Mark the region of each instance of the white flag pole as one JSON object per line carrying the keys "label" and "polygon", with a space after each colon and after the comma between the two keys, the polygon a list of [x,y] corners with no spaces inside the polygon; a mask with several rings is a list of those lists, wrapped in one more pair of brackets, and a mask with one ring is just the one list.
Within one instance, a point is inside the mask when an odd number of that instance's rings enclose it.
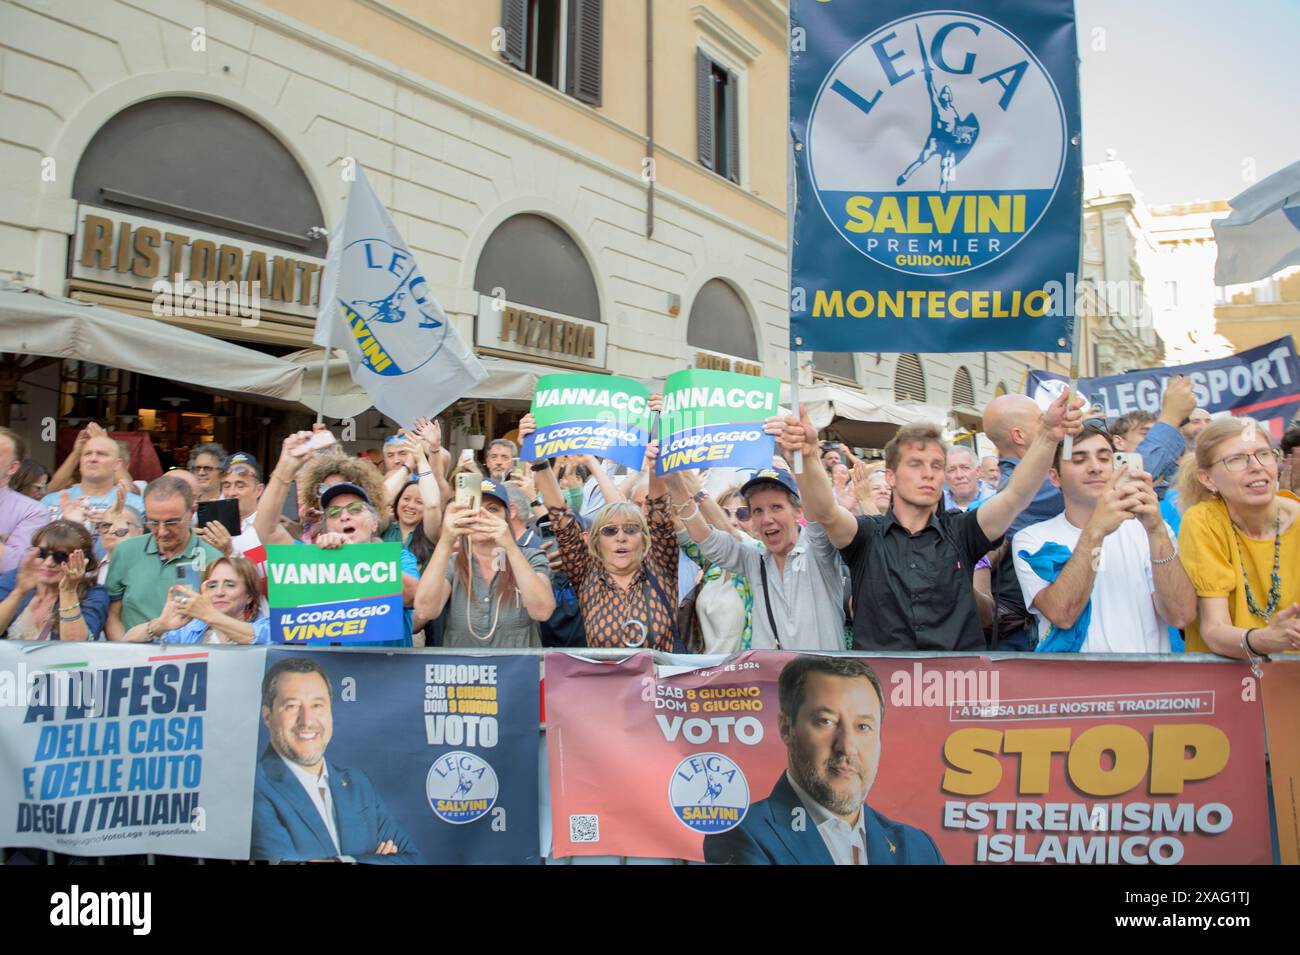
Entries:
{"label": "white flag pole", "polygon": [[325,354],[324,363],[322,369],[322,376],[318,408],[316,420],[317,425],[323,423],[323,411],[325,404],[329,365],[332,354],[332,347],[327,345],[325,349]]}

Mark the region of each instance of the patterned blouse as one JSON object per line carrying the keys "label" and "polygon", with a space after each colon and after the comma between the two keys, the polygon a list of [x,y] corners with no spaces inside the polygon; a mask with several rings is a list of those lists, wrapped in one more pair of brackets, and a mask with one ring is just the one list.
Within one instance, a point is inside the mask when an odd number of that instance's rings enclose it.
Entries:
{"label": "patterned blouse", "polygon": [[[572,512],[566,508],[549,508],[565,574],[573,584],[582,614],[588,646],[643,648],[672,651],[678,580],[678,543],[668,510],[669,496],[648,498],[651,547],[640,570],[627,590],[618,587],[600,562],[592,557]],[[644,641],[641,627],[630,623],[633,619],[645,627]],[[647,577],[647,571],[653,574],[653,584]]]}
{"label": "patterned blouse", "polygon": [[[741,635],[741,650],[752,650],[752,618],[754,599],[752,587],[745,576],[733,572],[729,574],[728,580],[740,600],[744,610],[745,618]],[[706,559],[697,544],[687,536],[682,542],[682,548],[686,555],[703,570],[705,581],[720,580],[727,572]],[[757,543],[757,549],[762,549],[762,543]]]}

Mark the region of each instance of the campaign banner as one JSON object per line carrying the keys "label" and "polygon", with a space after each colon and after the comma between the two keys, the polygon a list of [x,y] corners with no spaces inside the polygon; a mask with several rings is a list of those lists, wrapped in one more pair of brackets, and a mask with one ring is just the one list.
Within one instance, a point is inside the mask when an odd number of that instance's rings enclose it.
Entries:
{"label": "campaign banner", "polygon": [[1288,865],[1300,865],[1300,666],[1292,657],[1272,660],[1263,670],[1261,686],[1268,739],[1274,809],[1281,862]]}
{"label": "campaign banner", "polygon": [[665,383],[659,429],[660,451],[657,465],[660,474],[691,468],[722,468],[760,469],[772,466],[776,439],[763,433],[763,421],[779,413],[780,380],[722,371],[686,369],[670,375]]}
{"label": "campaign banner", "polygon": [[[539,859],[538,778],[539,669],[536,657],[399,654],[360,651],[322,652],[274,648],[268,651],[251,838],[251,858],[299,861],[343,856],[365,864],[537,863]],[[303,777],[327,789],[336,826],[330,833]]]}
{"label": "campaign banner", "polygon": [[627,378],[595,374],[557,374],[540,377],[530,409],[535,419],[536,431],[523,440],[520,453],[521,459],[530,461],[570,454],[590,454],[613,461],[633,469],[640,469],[644,462],[645,448],[650,438],[651,414],[648,409],[649,390],[642,384]]}
{"label": "campaign banner", "polygon": [[913,0],[843,3],[792,0],[789,103],[795,205],[791,252],[790,347],[805,351],[950,352],[1001,350],[1065,351],[1070,347],[1075,297],[1065,289],[1078,266],[1082,183],[1076,35],[1072,0],[1010,4],[993,0],[959,0],[919,13]]}
{"label": "campaign banner", "polygon": [[404,632],[404,613],[402,599],[401,544],[394,542],[347,545],[336,549],[296,545],[267,545],[266,552],[272,642],[308,646],[357,645],[402,639]]}
{"label": "campaign banner", "polygon": [[[1256,418],[1268,427],[1275,440],[1281,437],[1291,419],[1300,408],[1300,365],[1292,339],[1288,336],[1225,358],[1177,366],[1150,369],[1119,375],[1079,379],[1078,391],[1103,408],[1110,419],[1135,411],[1146,411],[1159,414],[1164,391],[1170,379],[1177,375],[1190,376],[1198,406],[1215,415],[1227,413]],[[1042,404],[1058,394],[1066,378],[1054,373],[1031,369],[1026,380],[1026,393]]]}
{"label": "campaign banner", "polygon": [[[1261,713],[1254,694],[1243,692],[1244,665],[999,660],[963,657],[911,660],[751,651],[723,664],[699,669],[655,668],[648,653],[612,665],[556,656],[547,665],[548,747],[556,856],[624,855],[738,863],[821,864],[851,861],[862,846],[822,835],[819,824],[861,812],[867,863],[878,864],[1074,863],[1083,864],[1267,863],[1271,859]],[[788,720],[780,716],[780,685],[785,668],[798,707]],[[882,706],[867,669],[874,673],[883,694]]]}
{"label": "campaign banner", "polygon": [[55,642],[36,644],[0,641],[0,846],[38,848],[82,857],[144,853],[227,859],[248,858],[258,690],[265,654],[264,649]]}

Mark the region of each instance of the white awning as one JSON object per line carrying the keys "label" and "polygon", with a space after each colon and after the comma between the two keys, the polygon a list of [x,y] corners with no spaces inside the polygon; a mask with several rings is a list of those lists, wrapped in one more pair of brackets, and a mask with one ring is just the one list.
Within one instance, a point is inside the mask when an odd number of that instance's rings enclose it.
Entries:
{"label": "white awning", "polygon": [[[465,398],[500,401],[507,400],[531,403],[538,379],[545,375],[561,373],[580,373],[574,370],[480,354],[480,358],[489,376],[467,392]],[[345,355],[336,348],[329,368],[323,414],[330,418],[354,417],[372,406],[369,396],[352,382]],[[305,373],[300,401],[314,411],[320,411],[320,390],[324,351],[321,347],[315,347],[287,354],[284,359],[302,367]]]}
{"label": "white awning", "polygon": [[[950,414],[946,409],[914,402],[900,403],[889,402],[853,389],[823,383],[799,389],[799,398],[806,408],[813,423],[819,430],[829,428],[849,446],[877,448],[883,447],[901,425],[916,421],[931,421],[948,430]],[[789,403],[790,389],[787,384],[782,386],[782,402]]]}
{"label": "white awning", "polygon": [[171,325],[65,297],[50,295],[18,283],[0,281],[0,352],[58,358],[101,364],[194,386],[292,401],[299,400],[303,369],[280,358]]}

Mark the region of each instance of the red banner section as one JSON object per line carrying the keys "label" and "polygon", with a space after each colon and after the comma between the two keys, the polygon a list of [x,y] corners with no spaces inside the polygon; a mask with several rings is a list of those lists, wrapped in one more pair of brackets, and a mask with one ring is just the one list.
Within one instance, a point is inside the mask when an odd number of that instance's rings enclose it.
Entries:
{"label": "red banner section", "polygon": [[1279,840],[1280,862],[1289,865],[1300,865],[1300,731],[1300,661],[1289,659],[1271,661],[1264,669],[1262,682],[1263,702],[1267,722],[1275,816]]}
{"label": "red banner section", "polygon": [[[799,662],[786,677],[799,711],[780,718],[779,685],[783,668],[800,658],[790,653],[752,652],[721,666],[696,670],[654,665],[648,653],[610,664],[557,655],[547,659],[546,695],[555,856],[618,855],[740,862],[811,863],[832,861],[986,863],[1038,862],[1087,864],[1268,863],[1270,854],[1262,714],[1248,667],[1241,665],[951,658],[910,659],[819,657],[839,669]],[[866,667],[878,677],[884,697],[883,713]]]}

